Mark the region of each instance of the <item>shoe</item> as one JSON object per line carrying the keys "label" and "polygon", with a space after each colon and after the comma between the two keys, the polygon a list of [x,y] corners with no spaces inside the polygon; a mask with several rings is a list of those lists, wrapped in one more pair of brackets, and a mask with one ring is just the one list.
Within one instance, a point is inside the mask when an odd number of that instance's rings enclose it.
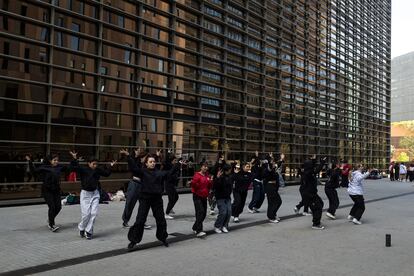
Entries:
{"label": "shoe", "polygon": [[238,223],[240,221],[238,217],[234,217],[233,221],[234,223]]}
{"label": "shoe", "polygon": [[87,232],[85,232],[86,236],[87,241],[88,240],[91,240],[92,238],[92,234]]}
{"label": "shoe", "polygon": [[223,232],[222,230],[218,228],[214,228],[214,231],[219,234]]}
{"label": "shoe", "polygon": [[58,226],[54,225],[50,226],[52,225],[48,225],[48,227],[52,232],[56,232],[59,228]]}
{"label": "shoe", "polygon": [[84,230],[80,230],[79,233],[79,234],[81,238],[85,238],[85,231]]}
{"label": "shoe", "polygon": [[351,221],[349,222],[353,221],[354,217],[350,215],[348,215],[347,219],[349,220],[347,221]]}
{"label": "shoe", "polygon": [[277,219],[271,220],[273,219],[269,219],[269,222],[272,223],[279,223],[279,220]]}
{"label": "shoe", "polygon": [[310,216],[313,215],[309,212],[303,212],[302,215],[305,216]]}
{"label": "shoe", "polygon": [[356,225],[361,225],[362,224],[361,221],[360,221],[355,218],[353,218],[352,222]]}
{"label": "shoe", "polygon": [[165,240],[163,241],[162,242],[165,247],[169,247],[169,243]]}
{"label": "shoe", "polygon": [[209,212],[210,215],[215,215],[216,214],[214,210],[210,210],[210,214]]}
{"label": "shoe", "polygon": [[202,237],[206,236],[206,233],[202,231],[196,234],[198,235],[195,235],[199,238],[203,238]]}
{"label": "shoe", "polygon": [[299,210],[296,206],[294,209],[294,213],[297,214],[299,214]]}
{"label": "shoe", "polygon": [[312,229],[318,230],[322,230],[326,228],[322,225],[320,224],[318,225],[314,226],[316,225],[312,226]]}
{"label": "shoe", "polygon": [[132,242],[129,243],[127,249],[128,247],[128,251],[129,251],[133,250],[136,245],[136,243]]}
{"label": "shoe", "polygon": [[193,230],[193,233],[196,234],[197,234],[197,231]]}
{"label": "shoe", "polygon": [[175,218],[167,214],[165,215],[165,219],[171,220]]}
{"label": "shoe", "polygon": [[153,226],[144,224],[144,229],[147,229],[148,230],[152,228],[152,227]]}
{"label": "shoe", "polygon": [[175,215],[175,213],[172,209],[169,214]]}
{"label": "shoe", "polygon": [[253,208],[254,213],[260,213],[260,210],[256,208]]}
{"label": "shoe", "polygon": [[130,227],[127,222],[123,222],[122,226],[125,228],[129,228]]}
{"label": "shoe", "polygon": [[333,220],[337,219],[336,218],[335,215],[332,214],[328,212],[326,214],[327,217]]}
{"label": "shoe", "polygon": [[255,211],[249,208],[247,208],[249,213],[255,213]]}
{"label": "shoe", "polygon": [[222,232],[227,233],[230,231],[225,227],[223,227],[222,230]]}

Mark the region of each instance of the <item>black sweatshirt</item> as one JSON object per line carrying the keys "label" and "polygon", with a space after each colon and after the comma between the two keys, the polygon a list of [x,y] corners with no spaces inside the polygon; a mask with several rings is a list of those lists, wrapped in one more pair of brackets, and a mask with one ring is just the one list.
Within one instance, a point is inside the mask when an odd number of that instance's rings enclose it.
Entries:
{"label": "black sweatshirt", "polygon": [[177,164],[167,171],[162,171],[156,168],[152,170],[145,168],[139,168],[136,164],[135,160],[128,155],[127,159],[129,167],[133,174],[141,179],[142,184],[141,189],[141,193],[154,194],[162,194],[164,190],[164,181],[178,170],[179,170],[179,164]]}
{"label": "black sweatshirt", "polygon": [[339,184],[340,180],[341,170],[338,168],[334,168],[336,169],[330,169],[328,172],[329,180],[326,182],[325,187],[327,189],[334,189],[339,188]]}
{"label": "black sweatshirt", "polygon": [[324,161],[322,159],[321,162],[318,166],[315,159],[309,159],[304,162],[303,166],[304,170],[302,177],[302,182],[303,188],[301,187],[304,194],[312,195],[317,194],[317,180],[316,176],[322,169],[324,165]]}
{"label": "black sweatshirt", "polygon": [[215,196],[217,200],[220,199],[230,199],[230,196],[232,192],[234,180],[232,175],[226,175],[224,174],[219,177],[214,179],[213,186],[215,190]]}
{"label": "black sweatshirt", "polygon": [[[174,170],[174,172],[170,174],[168,178],[165,179],[165,187],[168,188],[172,188],[177,186],[179,181],[180,171],[181,170]],[[169,171],[174,168],[174,166],[171,161],[172,161],[172,156],[169,154],[168,154],[164,163],[163,164],[163,170],[165,171]],[[181,165],[178,166],[181,167]]]}
{"label": "black sweatshirt", "polygon": [[101,176],[107,177],[111,174],[111,170],[110,169],[106,167],[102,168],[98,167],[94,170],[89,167],[83,167],[79,166],[79,164],[77,160],[73,160],[71,163],[72,165],[75,169],[77,173],[78,173],[81,180],[81,189],[87,191],[95,191],[100,186],[99,181]]}
{"label": "black sweatshirt", "polygon": [[[264,176],[266,181],[265,182],[265,189],[266,193],[271,192],[277,192],[279,189],[280,184],[279,175],[275,168],[271,168],[271,165],[270,165],[266,168]],[[271,182],[273,183],[268,183]]]}
{"label": "black sweatshirt", "polygon": [[241,170],[240,172],[236,173],[233,175],[234,181],[234,190],[237,191],[247,191],[251,183],[252,183],[253,177],[252,173]]}
{"label": "black sweatshirt", "polygon": [[71,172],[74,168],[70,165],[71,166],[56,165],[58,166],[44,165],[44,164],[39,167],[35,168],[32,162],[33,161],[29,161],[30,172],[35,175],[39,176],[43,183],[42,187],[42,191],[45,192],[59,193],[60,191],[61,174]]}

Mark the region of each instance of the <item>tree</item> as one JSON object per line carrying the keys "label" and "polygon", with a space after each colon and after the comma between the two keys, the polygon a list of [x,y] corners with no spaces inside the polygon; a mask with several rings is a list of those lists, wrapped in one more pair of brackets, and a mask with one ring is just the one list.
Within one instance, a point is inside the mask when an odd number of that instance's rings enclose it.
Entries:
{"label": "tree", "polygon": [[400,144],[401,148],[404,148],[408,153],[409,158],[414,158],[414,136],[406,136],[400,140]]}
{"label": "tree", "polygon": [[399,162],[409,162],[410,159],[406,152],[402,152],[398,155],[397,160]]}

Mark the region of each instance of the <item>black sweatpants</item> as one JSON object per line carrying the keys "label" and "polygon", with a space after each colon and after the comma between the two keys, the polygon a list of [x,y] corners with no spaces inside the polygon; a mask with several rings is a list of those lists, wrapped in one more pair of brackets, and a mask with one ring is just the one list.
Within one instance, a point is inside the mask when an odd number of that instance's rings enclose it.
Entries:
{"label": "black sweatpants", "polygon": [[305,205],[308,205],[312,212],[313,218],[313,226],[317,226],[320,225],[321,218],[322,214],[322,211],[324,204],[321,198],[316,194],[304,194],[304,196],[303,201]]}
{"label": "black sweatpants", "polygon": [[156,233],[157,239],[161,241],[166,241],[168,236],[167,229],[167,225],[164,213],[162,195],[160,194],[146,194],[140,193],[139,200],[139,205],[138,212],[135,223],[130,229],[128,233],[128,238],[130,242],[139,243],[142,239],[144,227],[150,208],[156,221],[157,228]]}
{"label": "black sweatpants", "polygon": [[248,190],[243,191],[233,190],[233,196],[234,200],[232,206],[232,215],[235,217],[239,217],[239,216],[243,211],[245,205],[248,192]]}
{"label": "black sweatpants", "polygon": [[277,190],[271,190],[273,191],[268,191],[267,194],[268,205],[267,214],[268,219],[273,220],[277,219],[276,218],[277,211],[278,211],[282,203],[281,197],[280,196]]}
{"label": "black sweatpants", "polygon": [[299,189],[301,197],[301,201],[297,204],[299,205],[296,205],[296,207],[299,211],[303,206],[304,208],[304,212],[308,213],[309,211],[309,206],[305,204],[304,199],[303,201],[304,196],[302,191],[300,190]]}
{"label": "black sweatpants", "polygon": [[124,210],[122,217],[122,219],[124,223],[128,223],[130,219],[134,209],[137,201],[138,201],[139,191],[141,187],[141,182],[133,180],[131,180],[128,184],[126,200]]}
{"label": "black sweatpants", "polygon": [[203,222],[206,217],[207,211],[207,198],[203,198],[195,194],[193,194],[193,199],[195,210],[195,214],[196,220],[192,228],[192,229],[198,233],[203,231]]}
{"label": "black sweatpants", "polygon": [[325,192],[329,201],[329,207],[327,211],[328,212],[334,216],[337,209],[339,206],[339,201],[338,194],[335,188],[326,188],[325,186]]}
{"label": "black sweatpants", "polygon": [[56,217],[59,213],[62,208],[61,205],[61,200],[60,191],[57,192],[43,191],[43,196],[48,206],[48,221],[50,226],[56,225],[55,224],[55,219]]}
{"label": "black sweatpants", "polygon": [[168,198],[168,202],[165,214],[169,214],[174,207],[179,198],[178,192],[177,191],[175,187],[176,186],[168,186],[166,187],[166,191]]}
{"label": "black sweatpants", "polygon": [[354,204],[349,214],[353,217],[359,221],[361,218],[365,210],[365,206],[364,199],[363,195],[350,195],[351,198],[354,202]]}

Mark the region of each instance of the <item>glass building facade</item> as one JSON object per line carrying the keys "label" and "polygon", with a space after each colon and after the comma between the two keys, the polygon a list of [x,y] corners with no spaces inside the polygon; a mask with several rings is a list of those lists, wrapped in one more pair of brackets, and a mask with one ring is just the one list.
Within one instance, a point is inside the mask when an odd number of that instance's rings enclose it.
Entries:
{"label": "glass building facade", "polygon": [[[168,1],[160,0],[135,1],[121,0],[50,0],[38,1],[0,0],[0,149],[1,183],[26,182],[23,156],[30,151],[36,160],[41,154],[61,152],[63,161],[69,161],[68,149],[76,148],[82,156],[93,155],[104,161],[118,157],[119,148],[138,146],[153,151],[157,148],[172,148],[185,158],[192,158],[196,164],[203,158],[214,161],[219,151],[225,151],[228,160],[239,159],[248,160],[255,151],[285,153],[288,173],[297,167],[311,153],[346,159],[350,162],[363,162],[370,166],[385,168],[389,158],[390,133],[390,43],[391,1],[329,0],[211,0],[207,1],[187,0]],[[120,182],[128,178],[125,164],[119,166],[111,180]]]}

